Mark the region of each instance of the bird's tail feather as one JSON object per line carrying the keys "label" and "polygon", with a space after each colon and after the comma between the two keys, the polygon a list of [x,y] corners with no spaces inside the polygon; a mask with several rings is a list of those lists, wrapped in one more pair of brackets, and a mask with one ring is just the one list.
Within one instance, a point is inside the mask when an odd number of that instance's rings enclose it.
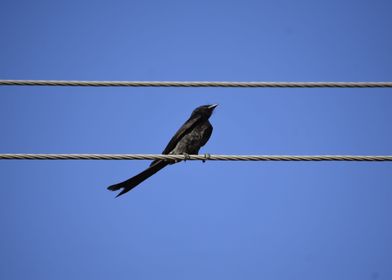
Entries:
{"label": "bird's tail feather", "polygon": [[109,186],[107,189],[112,191],[116,191],[122,189],[122,191],[115,197],[117,197],[124,194],[129,191],[148,178],[166,166],[168,163],[164,161],[159,161],[152,165],[140,173],[129,179],[123,182],[113,185]]}

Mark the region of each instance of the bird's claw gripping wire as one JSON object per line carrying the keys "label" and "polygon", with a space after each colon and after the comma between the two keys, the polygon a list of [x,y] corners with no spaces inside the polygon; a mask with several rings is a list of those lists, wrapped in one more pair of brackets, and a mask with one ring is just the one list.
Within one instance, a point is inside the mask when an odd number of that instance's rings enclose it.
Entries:
{"label": "bird's claw gripping wire", "polygon": [[211,157],[212,156],[208,153],[205,153],[204,155],[204,159],[202,159],[202,162],[204,163],[207,161],[205,160],[209,160]]}
{"label": "bird's claw gripping wire", "polygon": [[183,153],[184,158],[184,162],[187,162],[185,161],[190,160],[190,155],[186,153]]}

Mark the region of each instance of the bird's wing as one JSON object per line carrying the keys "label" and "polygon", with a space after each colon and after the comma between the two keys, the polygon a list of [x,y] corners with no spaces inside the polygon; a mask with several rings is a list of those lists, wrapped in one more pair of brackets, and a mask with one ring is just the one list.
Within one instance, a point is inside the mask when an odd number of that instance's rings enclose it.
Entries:
{"label": "bird's wing", "polygon": [[[179,141],[196,126],[201,119],[201,116],[192,116],[184,123],[171,139],[164,150],[163,150],[162,154],[169,154],[176,146]],[[151,166],[157,163],[160,160],[155,160],[149,165]]]}
{"label": "bird's wing", "polygon": [[169,154],[176,146],[179,141],[196,126],[201,119],[201,117],[197,116],[196,117],[192,117],[187,120],[180,128],[171,139],[162,153],[163,154]]}

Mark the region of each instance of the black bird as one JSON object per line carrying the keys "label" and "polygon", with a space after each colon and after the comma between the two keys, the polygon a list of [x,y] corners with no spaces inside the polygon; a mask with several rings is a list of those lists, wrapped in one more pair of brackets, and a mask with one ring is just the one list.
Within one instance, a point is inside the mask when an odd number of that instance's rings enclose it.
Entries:
{"label": "black bird", "polygon": [[[200,148],[206,144],[212,133],[213,128],[209,120],[209,119],[217,105],[216,103],[212,105],[204,105],[197,108],[193,111],[190,117],[180,128],[172,138],[162,153],[163,154],[171,154],[175,155],[184,154],[198,154]],[[179,161],[158,160],[154,160],[147,169],[125,181],[108,187],[107,190],[116,191],[122,189],[120,193],[115,197],[117,197],[126,193],[151,176],[169,164],[173,164]]]}

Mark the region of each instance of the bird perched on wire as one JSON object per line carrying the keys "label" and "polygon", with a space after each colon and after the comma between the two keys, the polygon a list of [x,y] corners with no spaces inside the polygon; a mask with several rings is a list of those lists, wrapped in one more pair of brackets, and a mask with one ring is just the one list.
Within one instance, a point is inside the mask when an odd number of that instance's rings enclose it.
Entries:
{"label": "bird perched on wire", "polygon": [[[192,113],[190,117],[180,128],[172,138],[162,153],[163,154],[181,155],[198,154],[200,148],[206,144],[212,133],[213,128],[209,120],[209,119],[217,105],[216,103],[212,105],[204,105],[196,108]],[[122,189],[120,193],[115,197],[117,197],[126,193],[157,172],[168,165],[179,161],[158,160],[154,160],[147,169],[125,181],[108,187],[107,190],[116,191]]]}

